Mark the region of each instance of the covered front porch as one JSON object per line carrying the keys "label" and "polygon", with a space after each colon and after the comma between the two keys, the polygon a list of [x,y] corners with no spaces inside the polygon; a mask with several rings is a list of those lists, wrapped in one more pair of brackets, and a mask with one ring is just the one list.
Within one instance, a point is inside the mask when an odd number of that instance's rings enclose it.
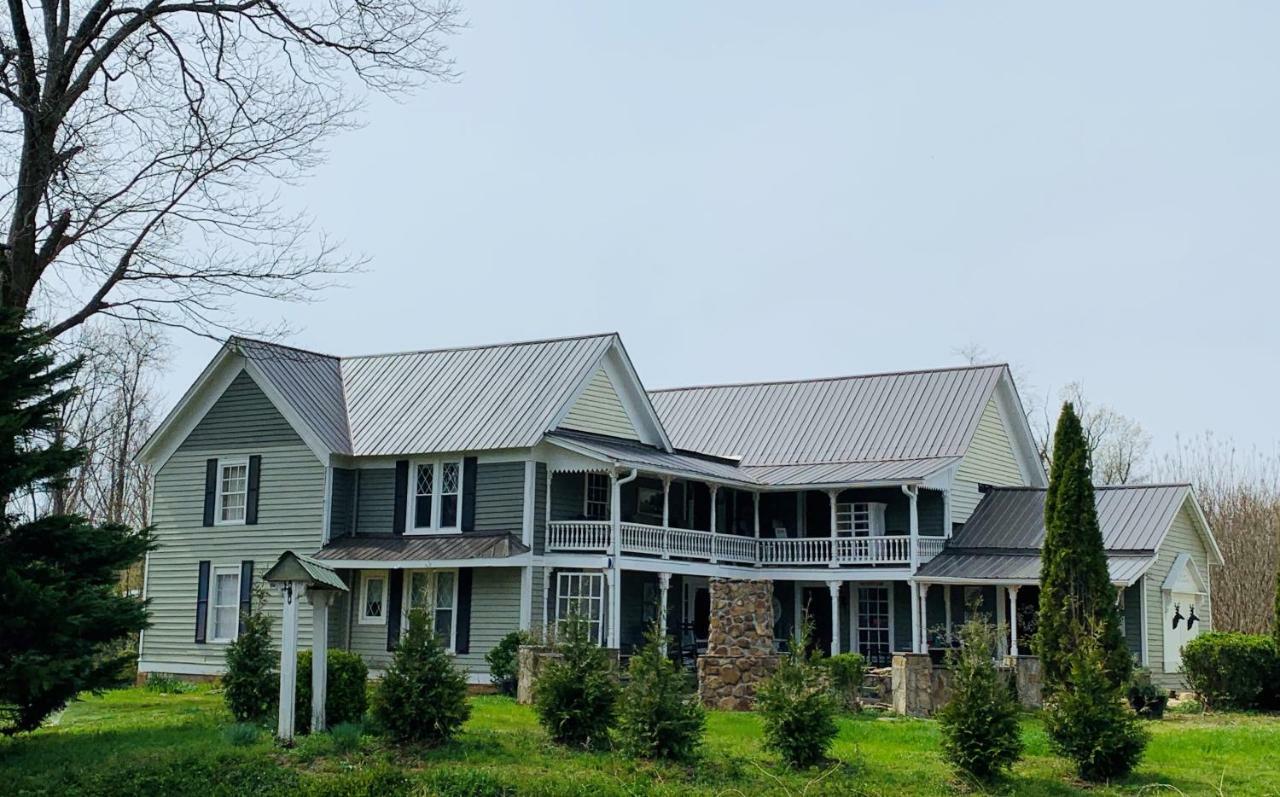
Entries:
{"label": "covered front porch", "polygon": [[755,483],[728,462],[680,454],[664,454],[633,444],[575,436],[555,441],[565,448],[550,461],[545,498],[545,550],[554,553],[588,553],[754,567],[877,567],[914,569],[943,550],[950,526],[947,492],[917,483],[871,483],[864,485],[800,485],[786,489]]}

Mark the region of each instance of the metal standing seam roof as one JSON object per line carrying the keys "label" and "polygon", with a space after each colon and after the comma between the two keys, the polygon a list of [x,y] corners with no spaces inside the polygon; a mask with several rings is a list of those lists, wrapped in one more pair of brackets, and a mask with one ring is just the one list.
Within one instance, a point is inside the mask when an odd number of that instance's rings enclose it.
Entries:
{"label": "metal standing seam roof", "polygon": [[237,337],[230,342],[265,375],[308,424],[335,452],[360,456],[529,447],[539,442],[559,411],[606,350],[618,340],[616,333],[486,346],[339,358]]}
{"label": "metal standing seam roof", "polygon": [[[1038,581],[1040,569],[1040,554],[1045,535],[1043,516],[1046,491],[1040,488],[995,488],[986,494],[971,517],[940,554],[920,568],[918,577],[927,578],[1003,581]],[[1112,582],[1129,585],[1147,569],[1178,512],[1191,492],[1188,484],[1106,486],[1095,488],[1095,500]]]}
{"label": "metal standing seam roof", "polygon": [[649,395],[675,447],[741,459],[742,466],[812,465],[826,463],[879,463],[963,457],[992,392],[1008,367],[993,365],[812,380],[682,388],[653,391]]}
{"label": "metal standing seam roof", "polygon": [[756,481],[745,470],[725,461],[701,456],[687,452],[667,452],[641,443],[579,432],[559,430],[547,434],[552,442],[562,441],[571,447],[578,448],[629,467],[661,469],[693,477],[711,478],[756,487]]}
{"label": "metal standing seam roof", "polygon": [[[1157,548],[1189,493],[1189,484],[1106,486],[1095,488],[1095,500],[1105,547],[1109,550],[1134,550],[1151,551]],[[968,549],[989,548],[1040,550],[1045,534],[1043,518],[1046,490],[1038,488],[995,488],[984,497],[973,514],[951,541],[951,547]]]}
{"label": "metal standing seam roof", "polygon": [[[1039,581],[1041,566],[1040,552],[998,553],[986,552],[976,553],[948,550],[920,567],[916,576],[921,579],[952,579],[968,581],[986,581],[1008,583],[1033,583]],[[1152,553],[1132,553],[1128,554],[1109,554],[1107,560],[1109,573],[1112,583],[1128,586],[1144,573],[1154,557]]]}
{"label": "metal standing seam roof", "polygon": [[845,462],[745,467],[740,469],[759,482],[771,486],[821,485],[825,484],[842,485],[923,480],[960,461],[959,457],[932,458],[863,462]]}
{"label": "metal standing seam roof", "polygon": [[487,533],[468,532],[454,535],[365,535],[337,538],[312,556],[318,562],[339,561],[406,561],[488,559],[508,558],[531,551],[515,534],[507,532]]}

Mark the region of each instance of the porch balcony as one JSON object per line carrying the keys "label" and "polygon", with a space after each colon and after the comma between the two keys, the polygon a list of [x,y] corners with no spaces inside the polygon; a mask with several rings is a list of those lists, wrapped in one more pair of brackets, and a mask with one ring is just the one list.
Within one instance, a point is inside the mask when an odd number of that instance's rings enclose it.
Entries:
{"label": "porch balcony", "polygon": [[[622,521],[619,525],[621,554],[628,555],[747,566],[908,566],[912,563],[910,535],[850,537],[810,537],[761,539],[739,535]],[[606,520],[550,521],[547,529],[546,548],[552,552],[609,553],[613,551],[613,523]],[[941,537],[916,537],[918,563],[929,561],[941,551],[946,540]]]}

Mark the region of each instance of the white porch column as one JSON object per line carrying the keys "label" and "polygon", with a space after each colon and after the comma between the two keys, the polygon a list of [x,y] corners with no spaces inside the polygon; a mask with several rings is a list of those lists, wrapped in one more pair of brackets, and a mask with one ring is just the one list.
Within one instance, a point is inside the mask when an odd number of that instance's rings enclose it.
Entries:
{"label": "white porch column", "polygon": [[278,722],[277,737],[284,742],[291,742],[294,736],[297,664],[298,602],[303,587],[301,582],[287,582],[283,589],[282,641],[281,648]]}
{"label": "white porch column", "polygon": [[752,492],[753,502],[753,524],[754,536],[757,541],[756,546],[756,560],[754,564],[755,567],[763,567],[760,558],[760,548],[759,543],[761,527],[760,526],[760,492]]}
{"label": "white porch column", "polygon": [[839,557],[837,549],[837,501],[839,490],[828,490],[829,502],[829,518],[831,545],[831,555],[829,567],[835,568],[839,566]]}
{"label": "white porch column", "polygon": [[840,626],[839,593],[841,582],[834,580],[830,580],[826,582],[830,593],[832,624],[832,634],[830,652],[832,656],[840,654]]}
{"label": "white porch column", "polygon": [[1008,590],[1010,605],[1009,619],[1010,637],[1010,655],[1017,657],[1019,653],[1017,630],[1017,597],[1019,585],[1009,585]]}
{"label": "white porch column", "polygon": [[662,634],[662,639],[661,650],[664,657],[667,653],[667,637],[666,630],[668,627],[667,617],[668,611],[668,596],[671,574],[664,572],[658,573],[659,583],[659,605],[658,618]]}
{"label": "white porch column", "polygon": [[621,551],[621,520],[620,483],[616,473],[610,473],[610,484],[611,488],[610,505],[612,541],[612,552],[610,573],[608,647],[618,649],[620,642],[619,627],[620,623]]}
{"label": "white porch column", "polygon": [[1006,652],[1007,648],[1004,629],[1007,625],[1007,593],[1005,587],[998,585],[995,587],[996,609],[997,647],[998,658],[1002,659]]}
{"label": "white porch column", "polygon": [[916,626],[919,630],[919,636],[915,638],[916,652],[923,654],[929,653],[929,630],[928,623],[929,615],[928,610],[929,602],[929,583],[921,581],[914,586],[920,595],[919,600],[915,604],[920,616]]}
{"label": "white porch column", "polygon": [[670,549],[669,538],[670,516],[669,497],[671,481],[671,477],[665,476],[662,478],[663,490],[663,509],[662,520],[663,534],[662,559],[670,559],[669,547]]}
{"label": "white porch column", "polygon": [[713,535],[711,539],[711,544],[710,563],[717,563],[717,554],[714,534],[716,533],[717,523],[717,497],[719,486],[714,484],[709,484],[710,502],[710,530]]}
{"label": "white porch column", "polygon": [[949,645],[952,632],[953,621],[952,618],[952,587],[949,583],[943,585],[945,621],[945,628]]}
{"label": "white porch column", "polygon": [[901,489],[909,497],[909,543],[910,547],[909,554],[910,569],[913,574],[917,571],[919,564],[919,527],[918,504],[918,487],[903,485]]}
{"label": "white porch column", "polygon": [[544,566],[543,571],[542,596],[542,640],[544,644],[550,641],[549,636],[553,636],[554,628],[555,617],[553,607],[550,606],[550,599],[553,577],[553,568]]}
{"label": "white porch column", "polygon": [[334,593],[326,590],[308,590],[307,596],[312,608],[312,660],[311,683],[312,695],[311,718],[311,733],[318,733],[326,730],[327,674],[328,609]]}

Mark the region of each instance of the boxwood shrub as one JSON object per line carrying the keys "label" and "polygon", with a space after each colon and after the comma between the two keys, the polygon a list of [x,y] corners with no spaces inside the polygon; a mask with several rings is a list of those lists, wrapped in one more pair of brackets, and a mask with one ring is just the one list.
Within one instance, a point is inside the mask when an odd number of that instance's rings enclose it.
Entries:
{"label": "boxwood shrub", "polygon": [[[358,723],[363,720],[367,707],[367,689],[368,674],[367,665],[359,654],[337,649],[329,649],[327,653],[327,692],[325,704],[326,722],[329,727],[344,723]],[[311,684],[312,654],[310,650],[303,650],[298,653],[298,661],[295,712],[295,727],[298,733],[310,732],[311,710]]]}
{"label": "boxwood shrub", "polygon": [[1280,707],[1280,659],[1274,641],[1267,635],[1253,635],[1234,632],[1209,632],[1200,635],[1185,645],[1182,654],[1183,671],[1188,684],[1207,708],[1251,709]]}

